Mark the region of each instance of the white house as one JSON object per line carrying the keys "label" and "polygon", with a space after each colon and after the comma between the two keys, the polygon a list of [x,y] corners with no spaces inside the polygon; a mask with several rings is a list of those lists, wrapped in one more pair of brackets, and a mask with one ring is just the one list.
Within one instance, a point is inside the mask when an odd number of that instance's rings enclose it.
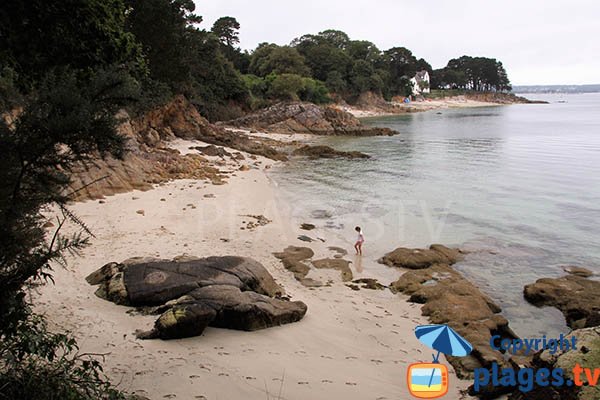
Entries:
{"label": "white house", "polygon": [[416,73],[415,77],[411,78],[411,82],[413,86],[413,95],[417,95],[430,93],[430,77],[428,71],[423,70]]}

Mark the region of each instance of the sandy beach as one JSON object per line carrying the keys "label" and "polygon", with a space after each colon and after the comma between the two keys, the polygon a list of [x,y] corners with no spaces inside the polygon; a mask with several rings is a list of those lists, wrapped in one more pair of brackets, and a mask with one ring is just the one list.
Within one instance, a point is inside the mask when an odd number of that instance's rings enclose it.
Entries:
{"label": "sandy beach", "polygon": [[434,110],[439,110],[455,108],[464,108],[487,107],[504,105],[506,104],[485,101],[481,101],[470,99],[465,96],[453,96],[437,99],[425,99],[421,101],[413,101],[409,103],[393,102],[389,103],[392,108],[387,110],[375,108],[368,108],[362,107],[360,108],[349,106],[340,107],[345,111],[349,112],[358,118],[365,118],[385,116]]}
{"label": "sandy beach", "polygon": [[[104,353],[105,372],[121,389],[153,399],[171,398],[186,399],[411,399],[406,387],[406,367],[413,362],[430,362],[430,350],[418,342],[412,331],[418,325],[427,323],[416,304],[408,303],[403,295],[394,295],[388,290],[351,290],[342,282],[338,271],[323,270],[311,277],[330,282],[330,286],[312,288],[302,287],[272,254],[290,245],[309,246],[315,251],[316,257],[331,257],[334,253],[327,248],[338,245],[352,251],[353,232],[349,232],[347,243],[319,242],[305,244],[296,238],[305,232],[290,217],[289,207],[278,199],[276,186],[268,177],[268,169],[277,167],[272,161],[259,157],[254,161],[245,153],[248,170],[236,172],[225,185],[213,185],[204,181],[180,180],[156,186],[153,190],[120,194],[102,200],[76,203],[71,207],[88,225],[96,236],[80,258],[71,259],[68,270],[57,266],[55,272],[56,285],[47,285],[40,289],[37,310],[45,314],[52,325],[72,331],[80,344],[82,353]],[[169,341],[154,340],[142,341],[134,338],[135,329],[150,329],[156,317],[139,315],[127,307],[118,306],[95,296],[93,287],[86,284],[85,277],[106,263],[141,256],[171,258],[183,254],[203,257],[215,255],[235,255],[251,257],[262,263],[293,300],[300,300],[308,304],[308,312],[301,322],[254,332],[246,332],[209,328],[200,337]],[[377,277],[386,285],[390,282],[370,273],[380,254],[369,254],[368,250],[361,262],[350,253],[345,259],[351,260],[355,277]],[[449,400],[463,398],[459,391],[469,385],[469,381],[458,381],[451,368]],[[263,215],[273,222],[247,230],[252,218],[247,215]],[[184,151],[192,143],[180,141],[171,145]],[[402,271],[389,269],[390,276],[399,276]],[[235,166],[225,163],[221,168],[230,169]]]}

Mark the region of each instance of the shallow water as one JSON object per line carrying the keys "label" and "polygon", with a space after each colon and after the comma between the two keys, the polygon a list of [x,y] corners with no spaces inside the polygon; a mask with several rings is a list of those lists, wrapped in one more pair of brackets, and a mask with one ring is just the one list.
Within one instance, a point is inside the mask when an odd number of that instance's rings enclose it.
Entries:
{"label": "shallow water", "polygon": [[345,137],[323,138],[318,141],[341,150],[359,150],[374,157],[368,161],[328,160],[294,160],[273,171],[271,176],[279,184],[283,198],[294,206],[294,216],[300,220],[329,226],[327,234],[349,243],[354,242],[354,225],[361,225],[365,231],[367,256],[376,258],[398,246],[424,246],[434,243],[453,245],[476,251],[456,267],[501,305],[514,330],[521,336],[555,335],[567,331],[562,314],[551,308],[538,309],[527,304],[522,297],[523,286],[541,277],[561,276],[563,265],[581,265],[600,273],[600,94],[577,95],[534,95],[551,103],[546,105],[518,105],[464,109],[438,110],[418,114],[370,119],[365,123],[397,129],[402,134],[392,137],[351,138]]}

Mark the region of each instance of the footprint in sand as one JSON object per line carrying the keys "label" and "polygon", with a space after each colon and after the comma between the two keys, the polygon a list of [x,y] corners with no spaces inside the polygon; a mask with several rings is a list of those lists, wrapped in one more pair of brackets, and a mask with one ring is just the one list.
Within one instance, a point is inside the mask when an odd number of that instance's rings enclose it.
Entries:
{"label": "footprint in sand", "polygon": [[248,376],[244,378],[247,380],[256,380],[256,378],[251,376]]}
{"label": "footprint in sand", "polygon": [[358,358],[354,356],[348,356],[346,357],[345,358],[345,359],[350,360],[355,360]]}
{"label": "footprint in sand", "polygon": [[308,385],[309,383],[310,382],[301,381],[297,383],[300,385]]}
{"label": "footprint in sand", "polygon": [[208,398],[203,395],[198,395],[194,397],[195,399],[202,400],[208,400],[206,399]]}
{"label": "footprint in sand", "polygon": [[324,383],[331,384],[333,383],[333,381],[326,379],[325,379],[320,382]]}
{"label": "footprint in sand", "polygon": [[192,379],[196,379],[201,377],[197,375],[196,375],[190,375],[189,378]]}
{"label": "footprint in sand", "polygon": [[222,356],[225,355],[230,355],[230,353],[226,352],[218,352],[218,355]]}
{"label": "footprint in sand", "polygon": [[326,359],[333,360],[333,357],[324,355],[322,355],[319,357]]}
{"label": "footprint in sand", "polygon": [[228,377],[229,375],[230,374],[224,373],[219,373],[218,376]]}
{"label": "footprint in sand", "polygon": [[177,396],[174,394],[166,394],[168,395],[164,395],[163,398],[172,399],[172,398],[176,398]]}
{"label": "footprint in sand", "polygon": [[358,384],[354,382],[346,382],[346,385],[352,386],[356,386]]}
{"label": "footprint in sand", "polygon": [[376,359],[371,359],[370,361],[378,365],[382,364],[383,362],[383,361]]}

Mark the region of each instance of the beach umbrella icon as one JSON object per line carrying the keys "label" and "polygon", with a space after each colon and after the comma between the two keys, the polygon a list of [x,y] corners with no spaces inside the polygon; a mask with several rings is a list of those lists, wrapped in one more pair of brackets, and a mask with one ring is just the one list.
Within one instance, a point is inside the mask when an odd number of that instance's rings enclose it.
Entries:
{"label": "beach umbrella icon", "polygon": [[[466,356],[472,352],[472,345],[463,338],[455,331],[447,325],[423,325],[415,328],[415,335],[422,343],[435,350],[437,350],[437,355],[433,355],[433,362],[438,364],[440,353],[459,357]],[[430,387],[433,376],[433,372],[429,383]]]}

